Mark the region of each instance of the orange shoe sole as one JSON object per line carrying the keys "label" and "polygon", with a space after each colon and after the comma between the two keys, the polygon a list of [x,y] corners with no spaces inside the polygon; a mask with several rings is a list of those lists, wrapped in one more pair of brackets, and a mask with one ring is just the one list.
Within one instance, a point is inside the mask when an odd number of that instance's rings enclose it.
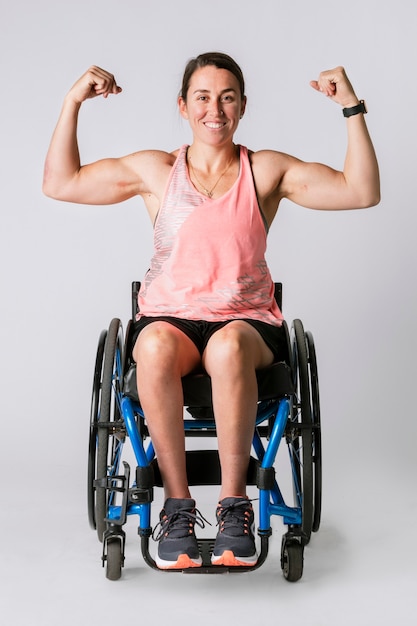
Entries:
{"label": "orange shoe sole", "polygon": [[257,561],[257,556],[250,557],[246,560],[241,560],[235,557],[233,552],[229,550],[225,550],[222,555],[218,557],[212,556],[212,565],[235,566],[254,566]]}
{"label": "orange shoe sole", "polygon": [[181,554],[175,564],[161,561],[157,561],[158,569],[185,569],[195,567],[201,567],[202,563],[200,558],[199,563],[192,559],[186,554]]}

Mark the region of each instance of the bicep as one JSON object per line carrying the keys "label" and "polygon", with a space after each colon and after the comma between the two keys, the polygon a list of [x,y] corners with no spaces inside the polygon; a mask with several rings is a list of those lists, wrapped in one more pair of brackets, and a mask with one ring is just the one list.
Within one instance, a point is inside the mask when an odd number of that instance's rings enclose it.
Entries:
{"label": "bicep", "polygon": [[281,197],[285,197],[298,204],[307,208],[323,210],[346,210],[359,208],[361,203],[355,189],[349,185],[343,173],[328,166],[318,163],[307,163],[288,156],[288,163],[280,184]]}
{"label": "bicep", "polygon": [[119,203],[140,193],[140,181],[134,167],[128,162],[128,157],[117,159],[103,159],[93,163],[82,166],[67,185],[63,192],[67,201],[84,204],[101,205]]}

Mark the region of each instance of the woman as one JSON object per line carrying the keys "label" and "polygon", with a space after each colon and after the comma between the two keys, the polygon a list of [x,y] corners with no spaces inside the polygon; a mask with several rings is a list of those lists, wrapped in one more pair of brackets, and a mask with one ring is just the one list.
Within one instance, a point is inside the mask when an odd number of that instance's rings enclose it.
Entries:
{"label": "woman", "polygon": [[211,562],[230,566],[257,563],[253,526],[253,510],[246,493],[246,476],[256,413],[257,395],[256,370],[270,365],[280,352],[282,315],[273,300],[273,284],[265,261],[266,235],[283,197],[308,208],[335,210],[363,208],[379,203],[379,179],[377,162],[364,119],[365,106],[357,98],[343,68],[323,72],[310,85],[340,105],[347,120],[348,144],[343,172],[317,163],[306,163],[288,155],[270,150],[255,152],[234,144],[233,137],[247,106],[242,71],[232,58],[220,53],[208,53],[191,60],[186,67],[178,103],[181,116],[189,122],[193,136],[192,144],[170,153],[159,151],[140,151],[122,158],[106,159],[81,167],[76,136],[79,107],[88,98],[122,92],[111,74],[93,65],[74,85],[67,96],[45,162],[44,193],[56,199],[87,204],[113,204],[140,194],[154,226],[155,252],[139,296],[140,314],[137,321],[133,355],[137,365],[138,389],[158,458],[166,499],[161,515],[157,564],[162,568],[182,568],[202,565],[193,528],[198,517],[187,483],[184,450],[182,376],[202,367],[211,375],[222,477],[222,485],[216,513],[219,527]]}

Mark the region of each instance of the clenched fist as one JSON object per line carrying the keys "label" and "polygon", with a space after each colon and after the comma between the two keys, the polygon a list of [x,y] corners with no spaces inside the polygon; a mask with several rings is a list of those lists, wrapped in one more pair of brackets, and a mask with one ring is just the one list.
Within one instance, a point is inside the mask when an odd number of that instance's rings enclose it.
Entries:
{"label": "clenched fist", "polygon": [[117,85],[114,75],[99,67],[95,66],[91,66],[73,86],[69,92],[67,97],[80,104],[88,99],[96,97],[101,95],[106,98],[111,94],[119,94],[123,89]]}
{"label": "clenched fist", "polygon": [[343,67],[339,66],[334,69],[321,72],[319,76],[318,80],[310,81],[310,85],[316,90],[321,92],[328,97],[345,108],[351,107],[357,105],[359,101],[347,76]]}

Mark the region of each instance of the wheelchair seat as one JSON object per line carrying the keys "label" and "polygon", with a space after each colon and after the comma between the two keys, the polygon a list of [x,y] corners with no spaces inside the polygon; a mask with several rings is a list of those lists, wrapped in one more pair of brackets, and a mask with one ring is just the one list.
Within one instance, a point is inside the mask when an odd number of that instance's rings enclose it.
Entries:
{"label": "wheelchair seat", "polygon": [[[292,375],[290,338],[287,326],[284,320],[284,327],[287,339],[287,349],[281,360],[274,363],[270,366],[256,372],[258,387],[258,401],[262,402],[280,397],[288,396],[294,393],[294,383]],[[194,418],[211,416],[207,409],[212,406],[212,398],[211,379],[207,373],[203,371],[189,374],[182,379],[184,398],[184,404]],[[135,402],[139,402],[136,379],[136,364],[130,360],[125,371],[123,387],[124,394]],[[134,319],[138,311],[137,304],[137,299],[140,286],[140,282],[132,282],[132,318]],[[282,283],[275,283],[274,297],[280,309],[282,309]],[[131,326],[128,330],[126,340],[128,354],[132,350],[130,333]]]}
{"label": "wheelchair seat", "polygon": [[[273,399],[279,396],[288,396],[294,393],[294,384],[290,367],[284,360],[273,364],[269,367],[256,371],[258,386],[258,401],[264,401]],[[198,411],[193,411],[194,408],[211,407],[212,403],[211,377],[204,372],[189,374],[182,379],[184,396],[184,405],[194,417],[198,417]],[[139,402],[136,380],[136,367],[133,363],[129,368],[124,378],[124,394],[134,401]]]}

